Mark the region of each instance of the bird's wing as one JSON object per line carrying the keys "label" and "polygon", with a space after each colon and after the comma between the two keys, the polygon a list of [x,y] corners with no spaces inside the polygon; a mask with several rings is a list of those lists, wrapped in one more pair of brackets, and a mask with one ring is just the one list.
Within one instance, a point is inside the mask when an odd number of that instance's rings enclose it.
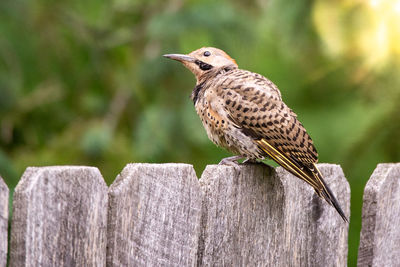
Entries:
{"label": "bird's wing", "polygon": [[238,126],[248,132],[253,132],[256,140],[264,140],[290,160],[293,160],[300,163],[312,164],[318,162],[318,154],[310,137],[294,112],[282,102],[279,91],[274,84],[268,84],[267,79],[261,75],[253,76],[242,78],[236,74],[224,81],[218,86],[217,93],[224,102],[224,106],[227,113]]}
{"label": "bird's wing", "polygon": [[320,181],[319,177],[308,170],[313,169],[318,159],[318,155],[310,137],[302,125],[287,106],[283,102],[272,97],[257,103],[257,100],[251,100],[255,97],[248,99],[239,92],[239,94],[242,100],[238,106],[229,104],[225,105],[229,117],[247,135],[251,136],[261,149],[271,158],[291,173],[307,182],[320,194],[324,189],[324,184]]}

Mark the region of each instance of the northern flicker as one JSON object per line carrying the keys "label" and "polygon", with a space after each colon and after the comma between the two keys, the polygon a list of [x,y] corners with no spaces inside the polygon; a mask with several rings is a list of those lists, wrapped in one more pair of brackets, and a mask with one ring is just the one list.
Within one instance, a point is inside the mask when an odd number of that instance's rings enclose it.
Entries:
{"label": "northern flicker", "polygon": [[221,160],[220,164],[237,164],[237,160],[244,158],[250,162],[270,158],[294,175],[311,185],[319,196],[324,199],[337,210],[343,220],[347,221],[346,217],[334,195],[325,182],[316,165],[319,157],[310,137],[296,115],[282,100],[281,94],[276,85],[262,75],[245,70],[239,69],[234,59],[220,49],[209,47],[204,47],[187,54],[168,54],[163,56],[179,61],[195,75],[197,82],[191,94],[192,100],[209,138],[217,145],[226,149],[236,155]]}

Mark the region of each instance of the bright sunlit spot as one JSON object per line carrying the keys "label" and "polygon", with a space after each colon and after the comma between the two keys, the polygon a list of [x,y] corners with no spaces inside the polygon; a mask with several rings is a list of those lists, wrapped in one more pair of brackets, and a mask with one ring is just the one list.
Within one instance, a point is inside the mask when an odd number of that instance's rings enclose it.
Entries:
{"label": "bright sunlit spot", "polygon": [[362,63],[361,67],[365,70],[375,70],[377,71],[387,64],[395,61],[400,62],[400,0],[372,0],[363,2],[352,0],[354,1],[344,1],[332,3],[328,3],[325,1],[319,1],[315,6],[313,14],[314,23],[328,54],[335,56],[339,55],[354,58],[360,58]]}
{"label": "bright sunlit spot", "polygon": [[379,7],[377,6],[381,3],[380,2],[379,0],[372,0],[370,1],[369,2],[370,6],[374,8]]}

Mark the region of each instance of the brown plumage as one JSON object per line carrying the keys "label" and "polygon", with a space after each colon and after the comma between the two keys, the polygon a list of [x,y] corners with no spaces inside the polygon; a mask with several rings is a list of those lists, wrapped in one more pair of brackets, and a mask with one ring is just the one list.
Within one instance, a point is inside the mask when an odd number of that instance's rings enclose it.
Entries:
{"label": "brown plumage", "polygon": [[305,181],[315,189],[316,193],[334,207],[343,219],[347,222],[347,219],[333,194],[324,181],[316,165],[319,157],[310,137],[294,112],[282,101],[281,94],[276,85],[262,75],[248,71],[239,69],[235,61],[219,48],[206,47],[194,51],[187,55],[175,54],[169,54],[164,56],[181,62],[196,76],[197,82],[191,96],[198,114],[207,132],[208,137],[217,145],[225,148],[236,155],[222,160],[219,164],[236,164],[238,159],[245,158],[247,162],[259,159],[271,158],[294,175]]}

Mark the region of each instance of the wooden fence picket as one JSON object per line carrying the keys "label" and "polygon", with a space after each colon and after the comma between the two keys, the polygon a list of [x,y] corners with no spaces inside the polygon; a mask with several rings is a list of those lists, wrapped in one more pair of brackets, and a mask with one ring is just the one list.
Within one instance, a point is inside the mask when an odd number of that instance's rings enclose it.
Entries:
{"label": "wooden fence picket", "polygon": [[[200,240],[201,253],[199,257],[199,265],[204,266],[216,265],[222,266],[346,266],[347,260],[347,244],[348,224],[344,222],[334,209],[317,196],[312,188],[281,168],[274,169],[262,166],[242,166],[238,167],[222,166],[208,166],[204,172],[200,181],[205,194],[204,210],[206,211],[202,220],[202,232]],[[320,164],[320,169],[330,187],[334,191],[346,214],[349,214],[349,186],[340,167],[336,165]]]}
{"label": "wooden fence picket", "polygon": [[67,166],[28,168],[18,184],[14,193],[10,251],[10,266],[105,266],[106,258],[107,187],[98,169],[91,167]]}
{"label": "wooden fence picket", "polygon": [[128,164],[111,186],[109,192],[108,237],[107,266],[194,266],[197,261],[198,239],[200,228],[202,193],[192,166],[185,164]]}
{"label": "wooden fence picket", "polygon": [[379,164],[373,173],[364,190],[362,218],[362,227],[359,250],[358,261],[358,266],[400,266],[400,229],[399,225],[400,221],[400,163],[396,164]]}

